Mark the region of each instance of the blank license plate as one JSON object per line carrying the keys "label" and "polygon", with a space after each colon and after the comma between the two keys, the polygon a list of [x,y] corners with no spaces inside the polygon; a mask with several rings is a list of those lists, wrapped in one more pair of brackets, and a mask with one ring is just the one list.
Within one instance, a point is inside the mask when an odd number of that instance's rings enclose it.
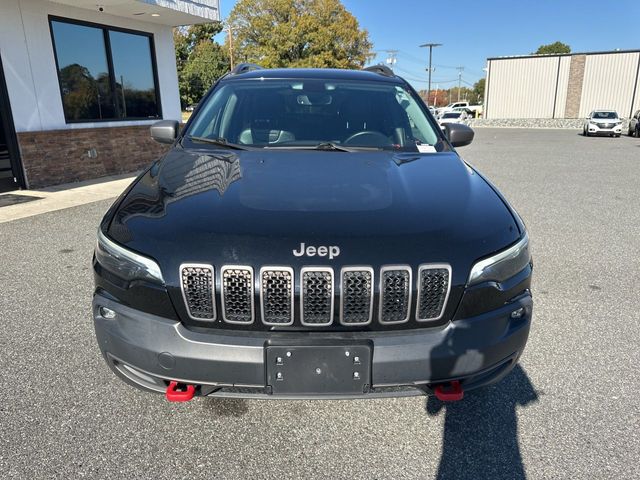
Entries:
{"label": "blank license plate", "polygon": [[371,347],[367,345],[307,345],[303,346],[266,346],[267,376],[267,383],[271,388],[272,394],[297,395],[350,395],[367,393],[371,384]]}

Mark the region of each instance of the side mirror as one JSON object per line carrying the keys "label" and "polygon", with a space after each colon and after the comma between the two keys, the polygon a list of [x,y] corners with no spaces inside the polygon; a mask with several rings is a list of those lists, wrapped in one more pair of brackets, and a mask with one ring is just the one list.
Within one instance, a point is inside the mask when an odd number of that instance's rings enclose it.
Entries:
{"label": "side mirror", "polygon": [[172,144],[175,140],[177,136],[179,127],[179,122],[172,120],[163,120],[157,122],[153,124],[150,128],[151,137],[156,141],[160,143],[168,144]]}
{"label": "side mirror", "polygon": [[475,134],[473,130],[468,126],[463,124],[453,123],[444,123],[444,131],[449,141],[453,147],[460,147],[468,145],[472,142]]}

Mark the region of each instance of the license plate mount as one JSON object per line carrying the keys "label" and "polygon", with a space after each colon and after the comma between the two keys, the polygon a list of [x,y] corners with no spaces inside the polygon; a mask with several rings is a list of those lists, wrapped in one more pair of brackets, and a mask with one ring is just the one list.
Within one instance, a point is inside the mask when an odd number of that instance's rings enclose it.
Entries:
{"label": "license plate mount", "polygon": [[371,365],[372,349],[370,345],[363,344],[359,345],[308,345],[266,346],[267,377],[266,382],[270,392],[274,395],[328,396],[353,395],[362,395],[369,391],[371,383]]}

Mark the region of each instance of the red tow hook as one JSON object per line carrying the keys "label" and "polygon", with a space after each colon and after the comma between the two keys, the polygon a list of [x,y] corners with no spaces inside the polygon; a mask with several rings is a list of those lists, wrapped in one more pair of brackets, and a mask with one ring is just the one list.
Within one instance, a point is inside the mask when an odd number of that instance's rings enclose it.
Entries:
{"label": "red tow hook", "polygon": [[195,389],[195,385],[184,384],[180,384],[175,381],[171,381],[165,392],[166,398],[169,402],[185,402],[190,400],[194,397]]}
{"label": "red tow hook", "polygon": [[462,400],[464,396],[464,392],[461,386],[459,381],[452,381],[448,384],[440,384],[435,387],[434,392],[436,397],[441,401],[457,401]]}

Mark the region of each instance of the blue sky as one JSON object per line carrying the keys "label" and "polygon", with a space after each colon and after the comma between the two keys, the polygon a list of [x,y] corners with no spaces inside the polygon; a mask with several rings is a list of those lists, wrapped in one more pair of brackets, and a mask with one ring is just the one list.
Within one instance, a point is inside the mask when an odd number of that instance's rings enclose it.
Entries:
{"label": "blue sky", "polygon": [[[443,43],[442,47],[434,49],[433,61],[435,68],[431,82],[445,89],[458,84],[456,66],[465,66],[462,78],[465,83],[472,84],[483,76],[487,57],[528,54],[536,50],[539,45],[559,41],[569,44],[574,52],[625,49],[640,49],[640,0],[619,0],[608,2],[589,0],[539,0],[524,2],[516,0],[473,1],[469,0],[458,0],[454,2],[419,0],[398,0],[394,2],[378,0],[342,0],[346,7],[368,31],[377,53],[373,63],[384,61],[388,55],[383,50],[398,49],[396,72],[411,81],[415,88],[426,89],[428,51],[417,46],[428,42]],[[235,2],[229,0],[221,0],[221,17],[225,19]]]}

